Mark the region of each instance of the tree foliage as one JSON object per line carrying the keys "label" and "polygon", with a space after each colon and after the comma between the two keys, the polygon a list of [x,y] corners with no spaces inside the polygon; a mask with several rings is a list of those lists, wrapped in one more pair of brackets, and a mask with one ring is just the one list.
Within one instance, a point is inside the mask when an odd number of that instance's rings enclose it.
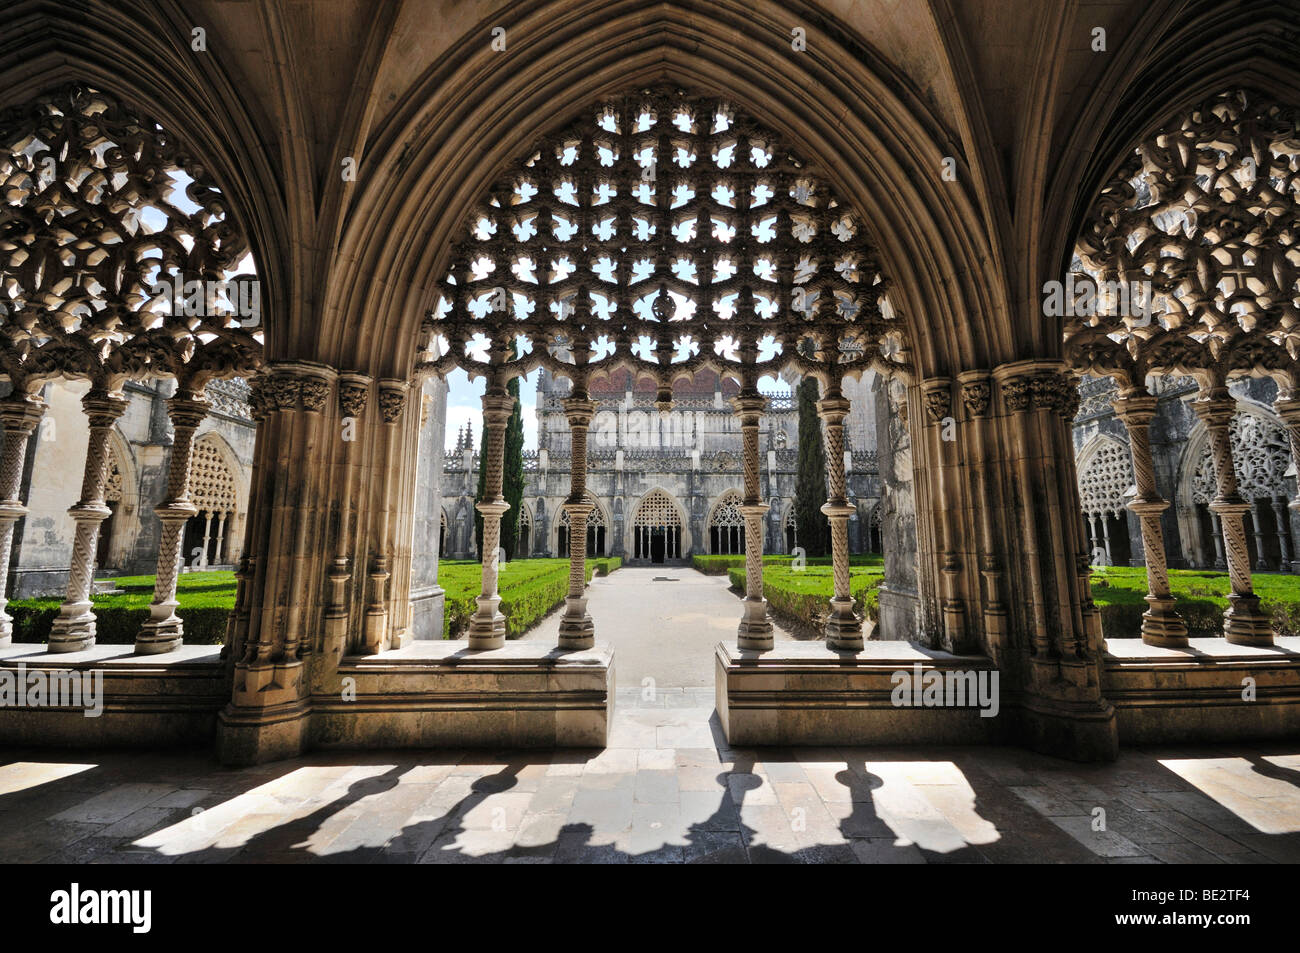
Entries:
{"label": "tree foliage", "polygon": [[798,423],[798,448],[794,511],[797,545],[803,548],[809,558],[826,554],[829,529],[828,519],[819,510],[827,499],[827,481],[826,460],[820,420],[817,414],[816,403],[819,397],[819,385],[815,378],[806,376],[797,389]]}

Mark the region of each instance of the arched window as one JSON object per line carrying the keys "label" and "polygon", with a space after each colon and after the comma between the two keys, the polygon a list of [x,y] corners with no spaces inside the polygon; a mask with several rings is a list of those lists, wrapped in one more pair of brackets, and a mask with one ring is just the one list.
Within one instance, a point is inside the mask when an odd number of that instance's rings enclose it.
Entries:
{"label": "arched window", "polygon": [[515,558],[527,558],[531,553],[532,532],[533,528],[531,513],[526,505],[521,505],[519,516],[518,532]]}
{"label": "arched window", "polygon": [[[606,524],[603,511],[588,492],[584,498],[593,504],[593,509],[587,518],[587,556],[606,556]],[[558,535],[559,556],[566,558],[569,554],[569,533],[570,522],[568,512],[561,507],[560,512]]]}
{"label": "arched window", "polygon": [[[1290,440],[1281,424],[1258,413],[1238,413],[1233,418],[1229,428],[1233,463],[1240,496],[1251,503],[1251,509],[1244,522],[1249,548],[1254,551],[1256,568],[1260,570],[1285,569],[1283,554],[1290,552],[1291,538],[1287,506],[1288,502],[1285,474],[1291,463]],[[1216,495],[1214,463],[1207,440],[1191,478],[1191,493],[1202,537],[1216,542],[1216,563],[1223,563],[1219,540],[1220,526],[1208,505]]]}
{"label": "arched window", "polygon": [[1081,507],[1088,526],[1094,563],[1109,565],[1128,565],[1131,560],[1126,502],[1126,494],[1134,484],[1129,449],[1117,440],[1106,438],[1082,462],[1078,478]]}
{"label": "arched window", "polygon": [[110,569],[113,537],[116,530],[124,493],[122,469],[118,459],[116,449],[110,446],[108,467],[104,495],[104,499],[110,510],[110,515],[101,523],[97,537],[95,565],[97,569]]}
{"label": "arched window", "polygon": [[634,542],[633,559],[647,559],[654,563],[660,563],[681,557],[682,524],[679,509],[674,500],[663,490],[655,489],[645,496],[638,507],[633,522]]}
{"label": "arched window", "polygon": [[191,468],[190,499],[199,512],[188,521],[185,530],[183,554],[186,564],[193,569],[230,563],[229,537],[238,509],[237,482],[222,452],[213,438],[200,438],[194,446]]}
{"label": "arched window", "polygon": [[715,506],[709,520],[709,553],[727,555],[744,553],[746,545],[744,527],[744,519],[738,507],[743,501],[741,494],[734,490],[729,490],[724,493]]}
{"label": "arched window", "polygon": [[788,508],[784,526],[784,536],[786,545],[785,552],[788,554],[792,554],[798,545],[797,534],[797,526],[795,516],[793,502]]}

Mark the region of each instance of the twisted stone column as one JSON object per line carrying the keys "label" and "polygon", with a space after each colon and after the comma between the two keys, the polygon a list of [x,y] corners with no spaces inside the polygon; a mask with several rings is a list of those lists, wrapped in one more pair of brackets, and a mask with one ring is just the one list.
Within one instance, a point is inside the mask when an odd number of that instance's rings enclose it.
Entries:
{"label": "twisted stone column", "polygon": [[1232,591],[1228,597],[1230,604],[1225,613],[1224,634],[1228,642],[1235,644],[1270,645],[1273,641],[1270,619],[1262,610],[1252,588],[1250,560],[1243,518],[1250,505],[1239,495],[1232,456],[1229,427],[1235,411],[1235,404],[1226,387],[1215,387],[1191,403],[1195,411],[1205,423],[1209,432],[1214,462],[1217,494],[1208,506],[1220,519]]}
{"label": "twisted stone column", "polygon": [[[1289,502],[1288,508],[1292,510],[1300,510],[1300,399],[1279,397],[1272,405],[1285,427],[1290,441],[1292,461],[1297,470],[1297,484],[1298,490],[1296,499]],[[1300,571],[1300,564],[1294,564],[1287,567],[1291,571]],[[1294,557],[1300,560],[1300,546]],[[1286,559],[1284,554],[1284,564]]]}
{"label": "twisted stone column", "polygon": [[746,591],[743,614],[738,631],[738,647],[743,650],[767,651],[774,647],[773,627],[767,616],[767,607],[763,594],[763,543],[762,520],[770,508],[761,498],[759,463],[759,428],[761,416],[766,406],[766,399],[754,393],[739,396],[732,401],[741,425],[745,491],[745,498],[739,509],[745,521]]}
{"label": "twisted stone column", "polygon": [[843,421],[850,411],[850,401],[843,397],[836,382],[829,387],[826,396],[817,402],[818,416],[826,423],[827,439],[826,454],[828,474],[829,500],[820,510],[828,517],[831,531],[834,594],[830,602],[830,613],[826,628],[826,637],[830,649],[858,651],[863,648],[862,622],[853,612],[853,599],[850,592],[850,573],[847,531],[847,522],[856,510],[848,501],[844,463]]}
{"label": "twisted stone column", "polygon": [[66,597],[52,626],[48,647],[52,654],[79,651],[93,646],[95,639],[95,621],[90,597],[99,524],[112,513],[103,498],[108,466],[109,440],[114,423],[125,411],[128,402],[117,393],[94,387],[82,400],[90,431],[80,500],[67,511],[76,524]]}
{"label": "twisted stone column", "polygon": [[594,623],[587,609],[585,566],[587,543],[587,521],[595,506],[586,498],[587,444],[588,429],[595,411],[595,405],[588,397],[586,392],[575,387],[573,395],[563,401],[571,439],[571,492],[562,507],[569,518],[569,589],[565,601],[565,609],[559,625],[558,646],[568,650],[588,649],[594,646]]}
{"label": "twisted stone column", "polygon": [[12,619],[5,610],[7,603],[8,578],[15,524],[28,512],[20,497],[22,476],[29,439],[45,413],[46,403],[38,396],[17,395],[0,402],[0,420],[4,427],[4,441],[0,466],[0,567],[0,647],[12,645]]}
{"label": "twisted stone column", "polygon": [[[485,433],[486,473],[484,499],[475,506],[483,518],[481,592],[476,600],[478,608],[468,625],[468,646],[475,650],[496,649],[504,645],[506,631],[504,615],[499,611],[500,597],[498,593],[500,526],[502,516],[510,507],[502,496],[503,482],[505,432],[513,407],[514,398],[506,393],[503,382],[495,386],[490,386],[482,399]],[[583,543],[585,549],[585,520]]]}
{"label": "twisted stone column", "polygon": [[1157,398],[1147,393],[1129,393],[1122,390],[1120,398],[1111,403],[1126,428],[1129,436],[1137,493],[1127,506],[1140,520],[1149,593],[1144,597],[1149,607],[1143,614],[1141,628],[1142,641],[1152,645],[1178,647],[1188,645],[1186,625],[1175,610],[1169,587],[1166,552],[1160,516],[1170,505],[1158,494],[1150,446],[1150,423],[1157,411]]}
{"label": "twisted stone column", "polygon": [[154,509],[161,523],[159,549],[156,567],[155,590],[150,609],[150,617],[135,639],[136,654],[160,654],[179,648],[183,641],[183,622],[176,612],[179,603],[176,595],[179,572],[185,555],[181,550],[186,522],[198,512],[189,496],[194,437],[208,410],[208,403],[201,393],[181,391],[167,401],[168,414],[173,426],[174,436],[169,463],[167,498]]}
{"label": "twisted stone column", "polygon": [[1279,570],[1283,572],[1291,572],[1290,538],[1287,508],[1282,500],[1274,498],[1269,501],[1273,511],[1276,525],[1280,552],[1280,565]]}

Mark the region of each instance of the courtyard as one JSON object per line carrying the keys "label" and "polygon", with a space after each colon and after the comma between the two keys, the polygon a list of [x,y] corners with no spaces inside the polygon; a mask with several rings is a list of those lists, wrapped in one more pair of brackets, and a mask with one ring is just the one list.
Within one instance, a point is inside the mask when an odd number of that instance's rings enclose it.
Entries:
{"label": "courtyard", "polygon": [[[589,584],[589,603],[615,656],[614,714],[606,749],[325,752],[232,771],[205,752],[5,749],[0,757],[0,862],[136,863],[710,863],[1290,863],[1300,861],[1300,746],[1286,743],[1126,747],[1112,764],[1083,764],[1009,747],[749,747],[728,745],[714,708],[713,653],[734,627],[738,601],[725,576],[706,576],[688,567],[623,568]],[[561,616],[554,612],[524,638],[554,641]],[[777,625],[778,642],[793,637]]]}

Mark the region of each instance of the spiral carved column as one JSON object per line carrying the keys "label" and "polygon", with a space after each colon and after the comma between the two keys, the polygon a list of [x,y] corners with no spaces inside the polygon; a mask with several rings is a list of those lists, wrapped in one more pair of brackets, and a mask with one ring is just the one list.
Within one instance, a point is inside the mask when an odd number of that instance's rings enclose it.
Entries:
{"label": "spiral carved column", "polygon": [[1142,639],[1147,644],[1170,647],[1179,647],[1188,645],[1186,624],[1175,610],[1169,587],[1166,553],[1160,516],[1170,504],[1158,495],[1150,447],[1150,423],[1157,411],[1157,399],[1144,391],[1125,391],[1111,404],[1128,431],[1137,490],[1136,497],[1127,504],[1140,520],[1149,593],[1144,597],[1149,607],[1143,614],[1141,627]]}
{"label": "spiral carved column", "polygon": [[1232,456],[1229,428],[1236,406],[1226,387],[1214,387],[1191,403],[1195,411],[1205,423],[1209,433],[1214,462],[1217,496],[1208,506],[1220,519],[1232,592],[1228,596],[1230,605],[1225,612],[1224,633],[1228,642],[1236,644],[1267,645],[1274,644],[1270,619],[1262,610],[1252,588],[1250,560],[1243,518],[1251,506],[1239,495]]}
{"label": "spiral carved column", "polygon": [[[1291,448],[1292,461],[1300,474],[1300,399],[1286,397],[1275,400],[1272,406],[1286,428]],[[1285,552],[1283,571],[1300,571],[1300,563],[1292,563]],[[1289,510],[1300,510],[1300,491],[1295,499],[1288,503]],[[1298,551],[1290,555],[1290,559],[1300,560],[1300,545],[1292,547]],[[1283,523],[1279,518],[1279,527]]]}
{"label": "spiral carved column", "polygon": [[837,381],[827,389],[827,396],[817,402],[818,416],[826,423],[829,500],[821,509],[830,522],[832,548],[833,592],[825,635],[831,649],[857,651],[863,648],[862,622],[853,612],[853,599],[850,592],[850,573],[847,532],[847,525],[856,508],[848,502],[844,461],[843,423],[850,410],[850,401],[842,396]]}
{"label": "spiral carved column", "polygon": [[7,599],[8,574],[16,522],[28,512],[20,497],[21,481],[29,438],[44,415],[46,404],[39,396],[15,396],[0,402],[0,420],[4,427],[3,455],[0,459],[0,647],[12,644],[12,619],[5,610]]}
{"label": "spiral carved column", "polygon": [[569,518],[569,589],[565,601],[565,609],[559,625],[558,643],[561,648],[571,650],[588,649],[594,646],[594,623],[587,609],[587,598],[585,594],[585,569],[588,519],[594,507],[586,497],[587,445],[588,429],[595,411],[595,404],[588,397],[586,391],[575,387],[573,395],[563,401],[571,438],[571,492],[563,507]]}
{"label": "spiral carved column", "polygon": [[174,428],[174,439],[169,463],[168,496],[155,510],[161,525],[154,594],[150,609],[151,617],[137,636],[135,644],[137,654],[159,654],[177,649],[183,642],[183,624],[176,612],[178,605],[176,595],[179,570],[185,555],[181,551],[186,522],[198,512],[189,497],[194,436],[208,410],[208,404],[201,394],[182,392],[168,400],[168,413]]}
{"label": "spiral carved column", "polygon": [[81,400],[89,422],[90,431],[80,500],[67,511],[76,524],[66,597],[53,624],[48,645],[49,651],[60,653],[79,651],[93,646],[95,639],[95,619],[90,598],[97,538],[100,525],[111,513],[103,498],[108,466],[109,440],[114,423],[125,411],[128,402],[119,393],[95,387]]}
{"label": "spiral carved column", "polygon": [[766,652],[774,647],[773,627],[767,616],[767,607],[763,594],[763,541],[762,520],[770,507],[761,498],[759,463],[759,428],[761,416],[766,406],[766,399],[756,394],[744,394],[732,400],[736,415],[741,421],[745,492],[745,498],[739,509],[745,521],[746,571],[746,594],[743,613],[738,632],[738,648]]}
{"label": "spiral carved column", "polygon": [[483,518],[481,592],[476,600],[478,608],[468,626],[468,647],[475,650],[496,649],[504,645],[506,631],[504,615],[499,611],[500,599],[498,592],[500,533],[501,518],[510,507],[503,497],[504,444],[506,428],[513,409],[514,398],[506,393],[503,379],[494,381],[482,399],[485,433],[486,473],[484,499],[475,506]]}

